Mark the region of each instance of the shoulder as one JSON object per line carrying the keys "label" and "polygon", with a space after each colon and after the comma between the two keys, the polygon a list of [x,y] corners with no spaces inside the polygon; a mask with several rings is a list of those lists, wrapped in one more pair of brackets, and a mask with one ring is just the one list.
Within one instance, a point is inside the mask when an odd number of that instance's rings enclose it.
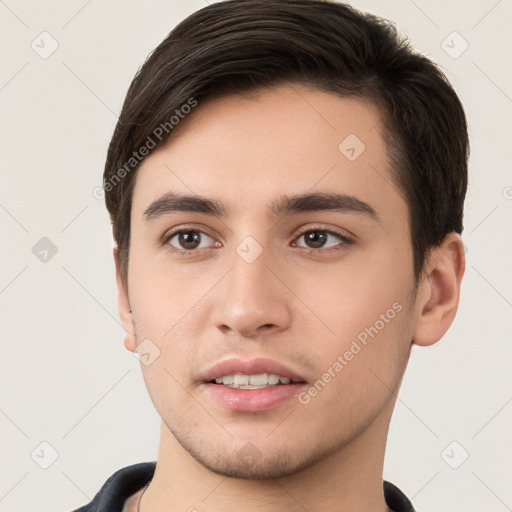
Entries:
{"label": "shoulder", "polygon": [[153,476],[157,462],[143,462],[119,469],[109,477],[97,493],[91,502],[77,509],[72,512],[121,512],[123,508],[125,501],[149,482]]}
{"label": "shoulder", "polygon": [[386,502],[389,508],[394,512],[415,512],[414,508],[411,501],[409,499],[399,488],[392,483],[385,480],[383,484],[384,490],[384,494]]}

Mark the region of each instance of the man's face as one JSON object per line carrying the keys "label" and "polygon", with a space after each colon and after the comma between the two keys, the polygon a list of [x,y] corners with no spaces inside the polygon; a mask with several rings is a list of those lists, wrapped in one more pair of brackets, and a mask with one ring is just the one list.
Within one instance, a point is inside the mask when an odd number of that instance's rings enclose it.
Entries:
{"label": "man's face", "polygon": [[[407,206],[392,179],[377,111],[359,100],[343,98],[304,87],[284,86],[263,92],[202,102],[176,127],[168,144],[147,157],[137,172],[132,204],[128,288],[136,336],[151,364],[141,366],[152,401],[169,430],[194,458],[213,471],[246,478],[279,477],[304,469],[338,451],[377,423],[385,436],[397,389],[409,355],[414,321],[414,279]],[[259,389],[234,389],[229,385],[204,381],[230,374],[288,373],[303,383],[279,384]],[[219,217],[200,211],[172,211],[162,206],[147,208],[167,193],[208,198],[224,206],[226,215]],[[324,209],[327,203],[292,202],[287,213],[274,210],[288,198],[311,194],[338,194],[345,197],[339,209]],[[210,372],[215,364],[232,359],[248,362],[264,358],[286,367],[236,365]],[[269,384],[256,376],[252,382]]]}

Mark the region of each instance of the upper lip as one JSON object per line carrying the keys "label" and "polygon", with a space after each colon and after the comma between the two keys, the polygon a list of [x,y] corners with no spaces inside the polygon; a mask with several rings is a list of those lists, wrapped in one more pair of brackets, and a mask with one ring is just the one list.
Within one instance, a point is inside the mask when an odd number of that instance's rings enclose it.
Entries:
{"label": "upper lip", "polygon": [[204,382],[209,382],[223,376],[238,374],[252,375],[261,374],[272,374],[288,378],[293,381],[300,382],[305,382],[304,377],[282,364],[274,360],[263,358],[258,358],[249,360],[245,360],[237,358],[231,358],[217,363],[205,372],[201,377]]}

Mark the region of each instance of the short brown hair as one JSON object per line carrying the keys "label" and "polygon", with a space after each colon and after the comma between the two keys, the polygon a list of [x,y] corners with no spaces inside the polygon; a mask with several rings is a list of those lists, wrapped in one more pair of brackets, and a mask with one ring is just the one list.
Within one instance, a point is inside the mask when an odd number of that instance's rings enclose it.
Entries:
{"label": "short brown hair", "polygon": [[469,145],[465,115],[460,100],[445,76],[431,60],[413,50],[391,22],[335,1],[309,0],[229,0],[210,5],[192,14],[175,27],[150,55],[136,74],[130,86],[108,150],[103,178],[106,205],[111,217],[114,238],[117,244],[121,277],[127,291],[131,204],[136,171],[142,159],[129,161],[137,150],[153,140],[152,148],[162,146],[172,134],[172,117],[182,113],[183,105],[228,93],[239,93],[256,88],[296,82],[345,97],[357,97],[369,100],[379,107],[383,124],[382,134],[393,169],[393,178],[408,204],[415,279],[417,283],[430,248],[439,245],[448,232],[462,232],[463,205],[466,191]]}

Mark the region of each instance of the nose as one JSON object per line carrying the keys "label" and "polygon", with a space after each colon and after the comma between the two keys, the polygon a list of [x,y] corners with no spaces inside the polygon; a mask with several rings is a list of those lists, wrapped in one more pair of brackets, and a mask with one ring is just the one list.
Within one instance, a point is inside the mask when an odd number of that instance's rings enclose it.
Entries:
{"label": "nose", "polygon": [[289,327],[291,318],[290,301],[292,295],[284,283],[286,279],[281,276],[277,266],[270,261],[265,250],[255,261],[247,262],[235,252],[231,270],[222,283],[217,295],[213,312],[213,320],[217,328],[224,334],[234,333],[238,336],[246,338],[255,338],[264,334],[277,333]]}

